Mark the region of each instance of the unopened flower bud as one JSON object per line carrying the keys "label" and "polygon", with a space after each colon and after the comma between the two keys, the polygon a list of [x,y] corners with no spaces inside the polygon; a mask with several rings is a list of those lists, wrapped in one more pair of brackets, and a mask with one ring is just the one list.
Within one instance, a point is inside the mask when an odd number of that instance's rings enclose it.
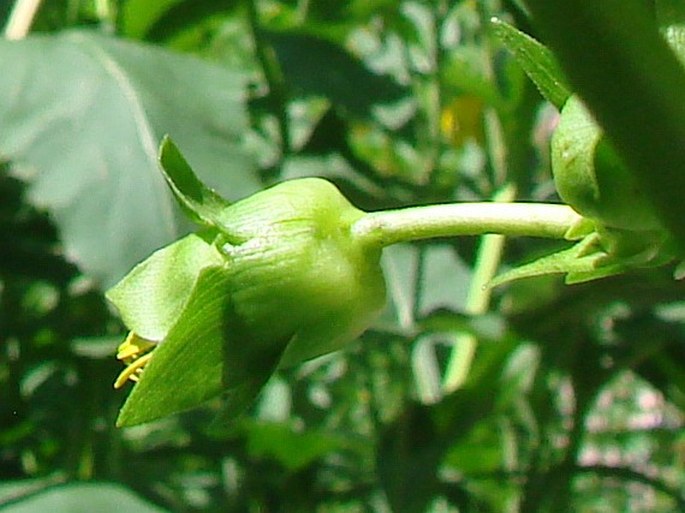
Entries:
{"label": "unopened flower bud", "polygon": [[[120,349],[121,359],[129,365],[116,384],[120,386],[128,377],[137,381],[119,417],[119,425],[133,425],[199,405],[204,400],[224,392],[231,410],[237,412],[254,398],[275,368],[290,365],[339,349],[366,330],[385,303],[385,286],[379,261],[381,248],[367,246],[352,236],[351,225],[365,214],[351,205],[331,183],[315,177],[281,183],[232,205],[221,205],[209,192],[182,199],[186,208],[196,208],[197,202],[211,196],[216,210],[197,214],[196,219],[208,220],[205,228],[162,249],[137,266],[107,294],[132,333]],[[174,182],[176,196],[183,193],[183,185],[175,181],[174,170],[166,169],[167,177]]]}
{"label": "unopened flower bud", "polygon": [[558,125],[552,138],[551,149],[552,168],[556,187],[559,194],[564,201],[582,215],[597,220],[602,224],[609,227],[634,231],[647,230],[660,230],[661,226],[654,210],[633,176],[604,136],[603,132],[579,98],[572,96],[563,107]]}

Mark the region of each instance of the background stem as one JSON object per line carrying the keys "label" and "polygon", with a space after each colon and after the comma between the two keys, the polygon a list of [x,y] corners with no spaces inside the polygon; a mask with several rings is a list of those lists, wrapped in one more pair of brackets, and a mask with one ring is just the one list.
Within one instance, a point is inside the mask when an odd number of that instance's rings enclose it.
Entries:
{"label": "background stem", "polygon": [[[489,307],[492,289],[486,286],[495,275],[500,262],[504,246],[505,236],[497,234],[487,234],[482,237],[476,258],[475,265],[464,309],[464,313],[471,315],[479,315],[485,313]],[[458,389],[467,378],[476,349],[478,340],[473,334],[464,332],[457,334],[452,347],[443,381],[443,393],[450,393]],[[497,202],[508,202],[514,200],[516,188],[512,185],[508,185],[499,191],[492,199]]]}
{"label": "background stem", "polygon": [[290,140],[290,124],[288,120],[286,86],[282,71],[274,51],[261,27],[258,8],[256,0],[247,0],[246,4],[248,20],[255,48],[255,55],[260,64],[268,89],[268,98],[277,121],[279,133],[279,139],[278,143],[280,151],[279,158],[271,172],[275,176],[267,178],[275,178],[280,174],[282,161],[291,153]]}
{"label": "background stem", "polygon": [[4,31],[5,38],[9,40],[16,40],[23,39],[28,33],[41,3],[41,0],[17,0],[14,5],[11,11],[6,25]]}

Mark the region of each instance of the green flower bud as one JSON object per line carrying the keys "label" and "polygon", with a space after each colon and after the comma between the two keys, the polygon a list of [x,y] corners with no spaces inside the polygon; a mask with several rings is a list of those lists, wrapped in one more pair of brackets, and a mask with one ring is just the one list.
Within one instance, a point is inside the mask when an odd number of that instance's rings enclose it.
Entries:
{"label": "green flower bud", "polygon": [[595,220],[608,227],[634,231],[649,230],[661,230],[661,226],[651,205],[640,189],[639,185],[606,139],[603,133],[583,104],[577,97],[573,96],[567,101],[562,110],[560,120],[552,138],[551,147],[552,170],[556,187],[560,197],[580,214]]}
{"label": "green flower bud", "polygon": [[353,237],[350,226],[365,214],[351,205],[331,183],[314,177],[284,182],[230,206],[198,182],[186,164],[175,152],[172,159],[164,159],[164,151],[176,151],[168,140],[163,147],[162,162],[174,191],[183,205],[206,227],[152,254],[106,294],[131,332],[117,355],[128,365],[115,384],[120,387],[128,378],[137,381],[118,419],[118,425],[134,425],[198,405],[211,397],[224,393],[227,416],[235,414],[251,402],[273,371],[341,348],[367,328],[385,304],[385,286],[380,265],[380,247],[369,247]]}
{"label": "green flower bud", "polygon": [[296,334],[283,355],[283,363],[288,365],[339,349],[362,332],[385,304],[385,286],[379,263],[381,249],[365,247],[352,238],[350,230],[353,223],[363,216],[330,182],[316,178],[305,178],[284,183],[245,199],[226,210],[224,222],[231,230],[219,244],[219,249],[231,271],[230,283],[237,312],[257,337],[271,337],[275,325],[281,331]]}

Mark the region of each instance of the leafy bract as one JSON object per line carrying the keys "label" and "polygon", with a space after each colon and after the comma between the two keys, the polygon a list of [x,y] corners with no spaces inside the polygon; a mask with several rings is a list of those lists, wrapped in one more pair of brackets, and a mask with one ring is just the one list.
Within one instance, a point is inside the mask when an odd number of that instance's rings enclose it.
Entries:
{"label": "leafy bract", "polygon": [[551,274],[565,274],[565,282],[569,284],[582,282],[618,274],[626,270],[626,266],[622,265],[618,262],[610,260],[599,244],[598,239],[594,233],[571,247],[543,257],[531,262],[512,269],[499,275],[490,282],[490,286],[494,287],[514,280]]}
{"label": "leafy bract", "polygon": [[544,46],[534,39],[510,25],[497,18],[492,18],[491,24],[496,35],[512,53],[519,64],[537,87],[543,97],[558,108],[562,107],[570,95],[570,89],[558,64],[552,53]]}
{"label": "leafy bract", "polygon": [[179,204],[186,214],[197,223],[213,226],[223,210],[231,204],[205,185],[197,178],[194,172],[176,146],[169,137],[165,136],[160,147],[159,158],[161,169],[169,187],[173,193]]}
{"label": "leafy bract", "polygon": [[19,176],[30,183],[29,198],[34,205],[48,210],[58,226],[67,256],[104,287],[111,285],[144,256],[167,243],[184,231],[157,166],[157,145],[163,134],[170,132],[186,152],[204,180],[233,200],[260,188],[249,157],[242,147],[241,138],[247,125],[243,92],[244,76],[200,60],[83,31],[73,31],[51,36],[34,36],[18,42],[0,41],[0,156],[13,161]]}

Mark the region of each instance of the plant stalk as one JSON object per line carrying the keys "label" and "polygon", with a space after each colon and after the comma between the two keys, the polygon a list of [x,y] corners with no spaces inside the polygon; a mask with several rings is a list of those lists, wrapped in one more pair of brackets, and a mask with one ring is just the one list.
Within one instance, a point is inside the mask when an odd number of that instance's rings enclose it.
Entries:
{"label": "plant stalk", "polygon": [[559,204],[475,202],[477,203],[460,203],[420,206],[368,213],[352,225],[352,235],[370,246],[385,247],[393,244],[435,238],[485,234],[494,233],[509,236],[525,236],[563,239],[568,230],[583,218],[568,206]]}

